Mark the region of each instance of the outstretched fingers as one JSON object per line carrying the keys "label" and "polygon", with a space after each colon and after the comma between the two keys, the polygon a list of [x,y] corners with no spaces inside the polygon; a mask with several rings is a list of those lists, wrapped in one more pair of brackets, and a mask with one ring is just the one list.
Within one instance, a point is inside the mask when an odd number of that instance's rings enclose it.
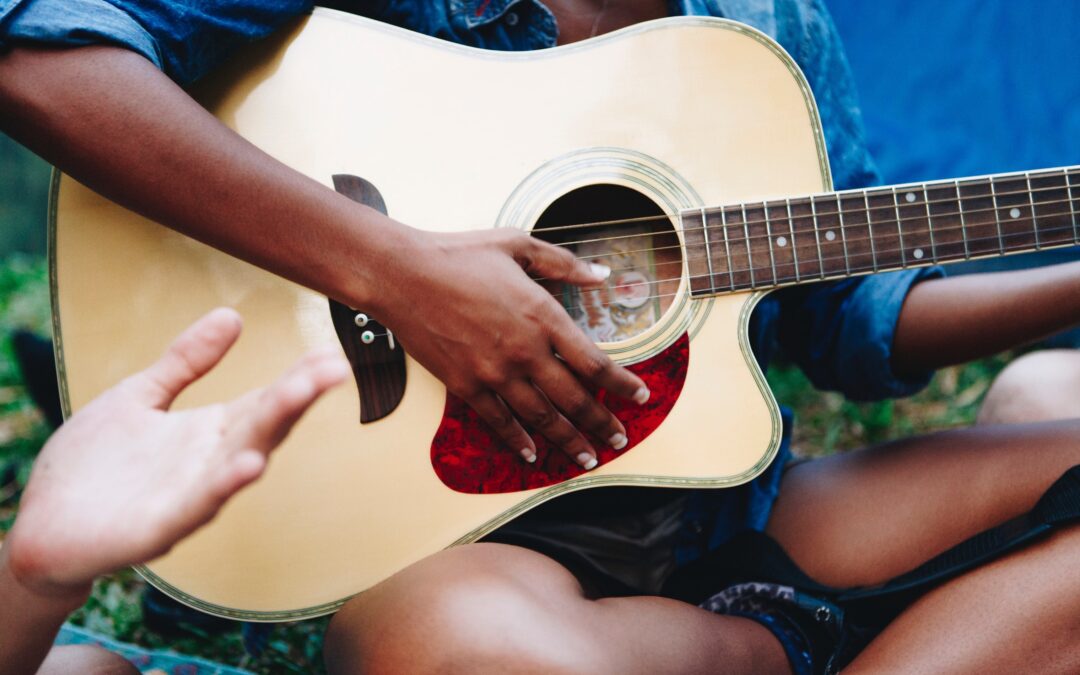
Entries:
{"label": "outstretched fingers", "polygon": [[167,409],[183,390],[216,366],[239,337],[242,326],[240,316],[231,308],[217,308],[199,319],[174,340],[161,357],[148,368],[129,378],[126,384],[145,405],[163,410]]}
{"label": "outstretched fingers", "polygon": [[281,443],[306,410],[326,391],[344,380],[350,372],[350,366],[336,346],[310,352],[273,383],[264,389],[252,392],[232,403],[228,414],[239,422],[233,427],[238,435],[228,440],[236,450],[254,450],[265,455]]}

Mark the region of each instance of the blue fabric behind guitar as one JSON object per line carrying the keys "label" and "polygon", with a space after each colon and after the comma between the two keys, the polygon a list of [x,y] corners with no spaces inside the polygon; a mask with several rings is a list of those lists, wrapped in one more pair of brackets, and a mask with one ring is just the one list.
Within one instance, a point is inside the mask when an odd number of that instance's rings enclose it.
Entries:
{"label": "blue fabric behind guitar", "polygon": [[902,182],[1080,164],[1080,70],[1077,57],[1077,37],[1080,32],[1080,3],[1070,0],[1020,2],[1001,0],[892,0],[872,4],[859,0],[829,0],[828,4],[843,39],[860,93],[869,144],[886,183]]}
{"label": "blue fabric behind guitar", "polygon": [[[860,0],[829,0],[828,4],[846,48],[862,104],[868,144],[886,184],[1078,164],[1080,160],[1080,72],[1075,40],[1080,32],[1080,3],[1072,0],[1015,1],[1005,0],[891,0],[871,4]],[[949,274],[1008,269],[1080,259],[1080,247],[983,261],[950,267]],[[1050,346],[1080,346],[1080,328],[1052,338]]]}

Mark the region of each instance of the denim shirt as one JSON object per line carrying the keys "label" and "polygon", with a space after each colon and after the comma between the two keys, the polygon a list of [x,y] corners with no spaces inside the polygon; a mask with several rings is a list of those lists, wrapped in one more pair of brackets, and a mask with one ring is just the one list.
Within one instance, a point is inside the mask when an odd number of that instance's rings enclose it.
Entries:
{"label": "denim shirt", "polygon": [[[237,47],[265,36],[289,20],[312,9],[310,0],[234,0],[229,2],[146,0],[0,0],[0,46],[27,44],[67,46],[94,44],[118,45],[139,52],[180,84],[190,84],[222,61]],[[896,323],[909,288],[920,279],[942,275],[938,267],[798,287],[771,294],[759,304],[750,326],[750,339],[763,370],[777,344],[800,366],[818,388],[838,390],[853,399],[867,400],[910,395],[927,384],[930,372],[902,379],[893,372],[890,362]],[[668,0],[670,14],[724,17],[750,24],[777,40],[800,65],[817,98],[836,189],[866,187],[879,179],[865,146],[861,118],[848,65],[831,18],[820,0]],[[555,47],[559,35],[554,15],[540,0],[328,0],[325,4],[443,39],[484,49],[529,50]],[[699,492],[690,504],[677,557],[685,562],[745,527],[763,529],[777,493],[782,467],[790,456],[790,411],[784,411],[784,438],[777,461],[760,478],[733,490]]]}

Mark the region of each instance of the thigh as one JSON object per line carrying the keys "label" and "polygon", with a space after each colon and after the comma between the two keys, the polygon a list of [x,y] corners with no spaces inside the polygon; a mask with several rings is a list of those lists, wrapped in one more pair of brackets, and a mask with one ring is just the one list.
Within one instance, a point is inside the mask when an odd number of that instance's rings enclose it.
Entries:
{"label": "thigh", "polygon": [[908,673],[1005,673],[1074,674],[1080,671],[1080,575],[1076,575],[1076,560],[1080,558],[1080,528],[1075,526],[1056,532],[1052,537],[995,561],[929,592],[898,617],[843,671],[847,674],[888,672],[901,664]]}
{"label": "thigh", "polygon": [[744,619],[715,615],[685,603],[651,596],[589,600],[574,576],[555,561],[527,549],[500,544],[474,544],[446,550],[407,569],[350,601],[332,621],[326,640],[326,659],[330,673],[468,672],[619,673],[710,672],[723,662],[734,673],[787,673],[782,647],[763,626]]}
{"label": "thigh", "polygon": [[1069,468],[1080,463],[1080,422],[1072,420],[1013,426],[984,426],[912,438],[796,465],[785,474],[767,530],[811,577],[830,585],[842,587],[880,583],[905,572],[967,538],[1030,509],[1049,486]]}

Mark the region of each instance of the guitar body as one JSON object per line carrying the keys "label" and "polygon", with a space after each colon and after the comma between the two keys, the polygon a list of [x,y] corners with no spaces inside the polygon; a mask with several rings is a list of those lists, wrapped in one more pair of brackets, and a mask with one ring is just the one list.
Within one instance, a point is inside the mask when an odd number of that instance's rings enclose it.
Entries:
{"label": "guitar body", "polygon": [[[258,47],[202,85],[195,95],[225,123],[281,161],[330,186],[335,174],[355,174],[377,190],[392,217],[417,227],[446,232],[496,226],[532,230],[557,199],[597,184],[637,193],[666,215],[656,236],[682,242],[679,210],[831,189],[816,107],[802,73],[778,46],[753,29],[723,20],[679,17],[639,25],[584,43],[533,53],[494,53],[465,48],[331,10],[318,10],[301,24]],[[362,424],[356,385],[341,386],[316,404],[273,457],[266,476],[233,499],[213,522],[140,571],[172,596],[210,613],[252,620],[297,619],[334,611],[344,600],[444,547],[473,541],[529,508],[568,491],[607,485],[726,487],[749,481],[766,467],[776,452],[780,432],[778,411],[748,348],[745,325],[760,294],[742,293],[691,300],[685,267],[675,247],[674,274],[656,280],[664,298],[650,324],[602,345],[613,357],[652,378],[654,395],[646,415],[621,407],[620,418],[638,432],[627,451],[603,450],[601,467],[584,474],[547,449],[535,467],[484,441],[486,433],[418,363],[407,357],[405,392],[390,412]],[[55,324],[62,389],[68,413],[153,360],[187,324],[214,306],[231,305],[245,317],[244,334],[219,368],[182,395],[178,407],[217,402],[271,381],[280,369],[313,347],[340,341],[325,298],[141,218],[64,177],[56,182],[51,253]]]}

